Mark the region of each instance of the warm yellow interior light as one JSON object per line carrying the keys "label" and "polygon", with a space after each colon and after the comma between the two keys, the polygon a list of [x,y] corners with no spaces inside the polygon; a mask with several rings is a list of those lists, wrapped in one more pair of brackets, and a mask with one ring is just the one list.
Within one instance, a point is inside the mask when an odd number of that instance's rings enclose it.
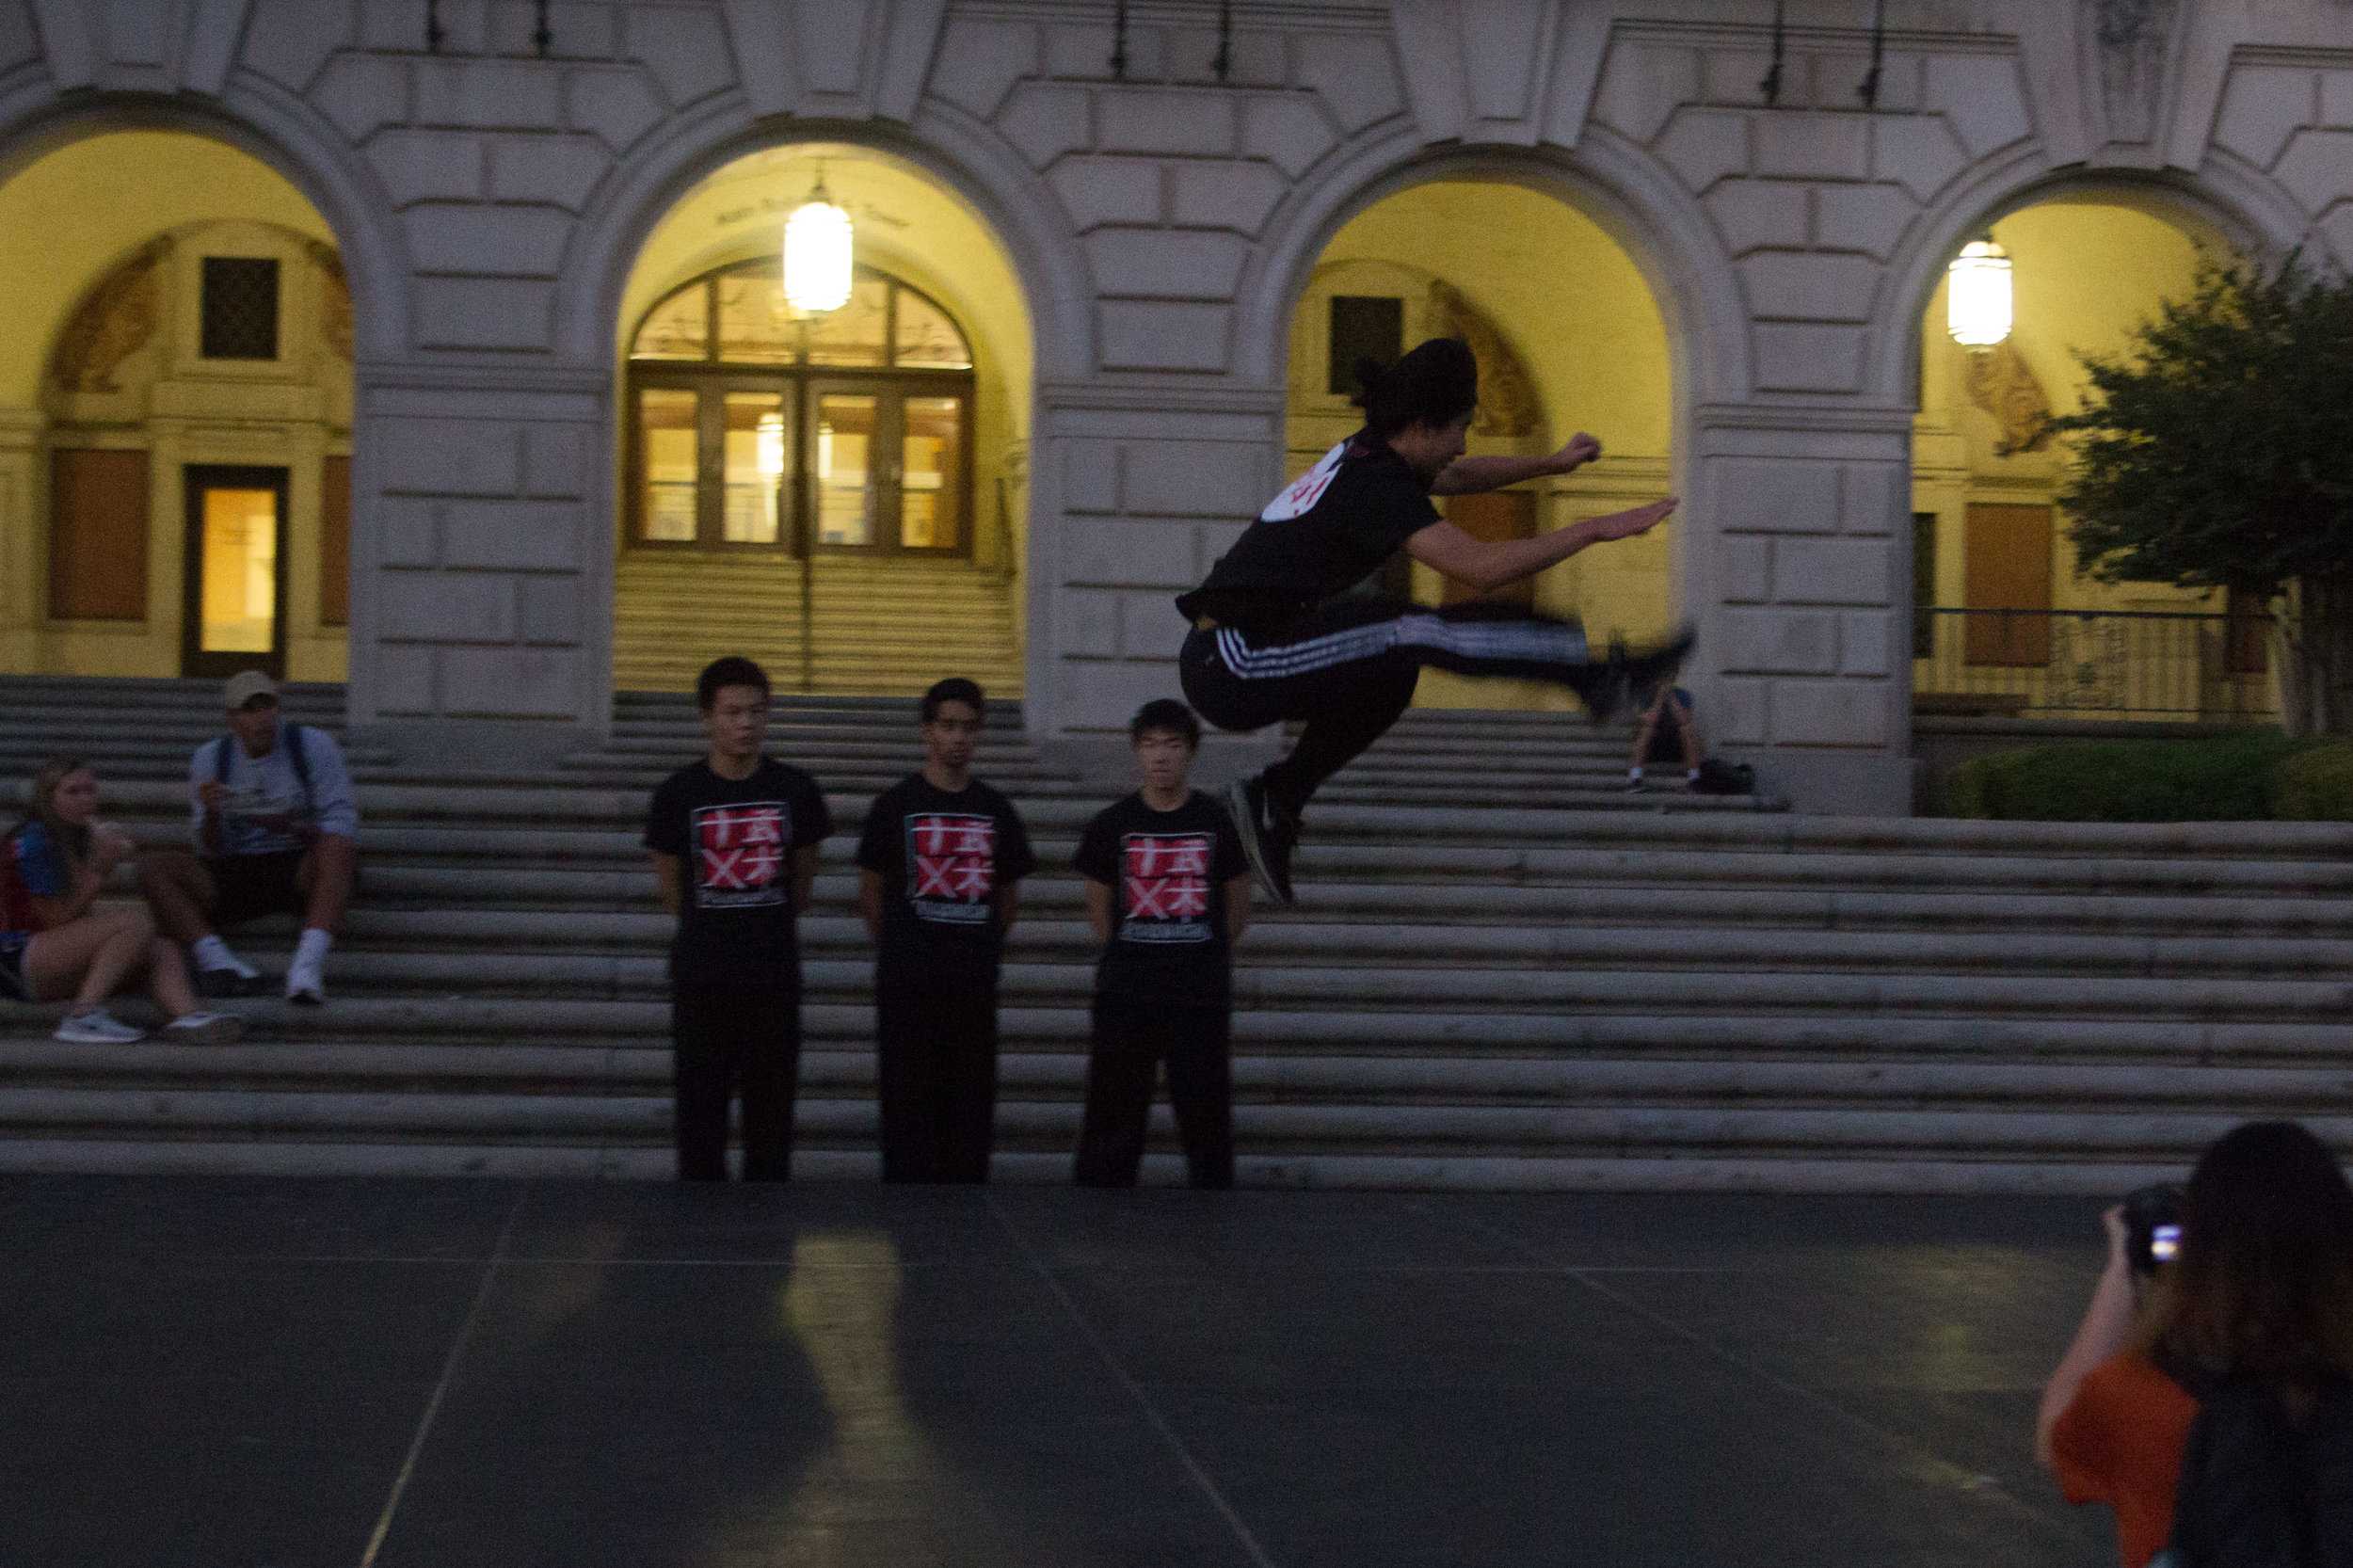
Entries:
{"label": "warm yellow interior light", "polygon": [[782,475],[784,464],[784,434],[781,414],[768,411],[760,417],[756,430],[756,458],[759,471],[764,479],[774,482]]}
{"label": "warm yellow interior light", "polygon": [[1972,349],[1990,348],[2002,343],[2010,333],[2013,322],[2012,264],[2006,251],[1988,235],[1966,245],[1948,268],[1947,330],[1956,343]]}

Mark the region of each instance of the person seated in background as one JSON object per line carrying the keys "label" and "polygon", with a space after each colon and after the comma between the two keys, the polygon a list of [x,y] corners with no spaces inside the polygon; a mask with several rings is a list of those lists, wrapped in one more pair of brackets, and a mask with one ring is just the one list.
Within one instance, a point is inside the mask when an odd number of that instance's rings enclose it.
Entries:
{"label": "person seated in background", "polygon": [[343,754],[330,734],[280,718],[278,686],[262,671],[246,671],[228,679],[224,691],[229,733],[196,748],[189,774],[196,853],[162,851],[141,858],[141,886],[164,933],[187,948],[196,965],[198,986],[208,996],[253,994],[266,985],[264,976],[229,948],[217,933],[276,912],[293,914],[303,925],[283,985],[287,1001],[314,1005],[325,1002],[324,966],[350,901],[357,872],[357,808]]}
{"label": "person seated in background", "polygon": [[123,985],[145,975],[155,1000],[170,1017],[163,1036],[178,1044],[231,1043],[243,1032],[239,1019],[200,1010],[179,948],[158,936],[147,909],[136,905],[96,905],[110,872],[136,851],[127,835],[96,820],[99,793],[96,774],[78,758],[58,758],[47,761],[36,772],[28,811],[0,847],[0,996],[34,1003],[72,997],[72,1006],[53,1037],[74,1044],[130,1044],[145,1038],[145,1032],[113,1017],[104,1004]]}
{"label": "person seated in background", "polygon": [[1661,687],[1637,724],[1626,789],[1637,792],[1645,786],[1645,766],[1682,760],[1686,786],[1696,787],[1701,781],[1705,751],[1693,714],[1690,694],[1681,687]]}
{"label": "person seated in background", "polygon": [[[2241,1125],[2204,1150],[2182,1196],[2176,1260],[2152,1266],[2145,1289],[2137,1286],[2123,1207],[2105,1211],[2106,1264],[2075,1336],[2045,1387],[2038,1415],[2036,1451],[2072,1503],[2103,1502],[2114,1510],[2123,1568],[2145,1568],[2176,1537],[2178,1488],[2202,1401],[2254,1384],[2310,1413],[2319,1393],[2353,1377],[2353,1193],[2329,1149],[2295,1122]],[[2253,1560],[2192,1554],[2196,1562]]]}

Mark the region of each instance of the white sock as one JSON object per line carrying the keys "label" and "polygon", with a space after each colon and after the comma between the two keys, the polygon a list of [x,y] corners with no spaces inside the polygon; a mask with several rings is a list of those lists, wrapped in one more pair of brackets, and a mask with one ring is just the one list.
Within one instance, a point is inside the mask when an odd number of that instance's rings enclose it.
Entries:
{"label": "white sock", "polygon": [[303,929],[293,960],[295,965],[316,968],[322,967],[331,946],[332,938],[329,933],[320,928],[312,927]]}
{"label": "white sock", "polygon": [[1701,776],[1699,768],[1693,768],[1687,771],[1687,782],[1697,782]]}
{"label": "white sock", "polygon": [[251,979],[260,972],[240,959],[217,935],[208,935],[192,943],[190,951],[200,969],[228,969],[246,979]]}
{"label": "white sock", "polygon": [[1629,767],[1628,774],[1628,779],[1630,783],[1641,783],[1643,778],[1643,768],[1638,765]]}

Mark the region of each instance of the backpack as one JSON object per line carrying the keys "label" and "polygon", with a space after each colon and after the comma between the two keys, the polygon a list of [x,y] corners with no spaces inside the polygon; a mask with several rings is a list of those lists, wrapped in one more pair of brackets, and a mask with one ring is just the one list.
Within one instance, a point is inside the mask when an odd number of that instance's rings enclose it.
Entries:
{"label": "backpack", "polygon": [[1715,758],[1703,759],[1691,785],[1693,792],[1705,794],[1731,795],[1754,793],[1755,782],[1753,768],[1748,763],[1728,764]]}
{"label": "backpack", "polygon": [[2186,1443],[2177,1495],[2171,1544],[2157,1561],[2171,1568],[2353,1568],[2353,1385],[2339,1378],[2322,1386],[2309,1421],[2298,1427],[2274,1390],[2257,1379],[2239,1377],[2190,1387],[2201,1402]]}
{"label": "backpack", "polygon": [[[305,727],[291,721],[281,724],[281,743],[287,747],[294,773],[307,808],[314,803],[309,761],[303,738]],[[232,758],[230,748],[234,737],[224,735],[210,744],[212,748],[211,778],[214,782],[226,783]]]}

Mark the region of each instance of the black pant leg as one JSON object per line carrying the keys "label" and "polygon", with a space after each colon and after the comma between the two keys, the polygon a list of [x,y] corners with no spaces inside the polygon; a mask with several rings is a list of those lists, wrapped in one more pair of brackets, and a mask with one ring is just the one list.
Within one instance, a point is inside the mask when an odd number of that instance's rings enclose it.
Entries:
{"label": "black pant leg", "polygon": [[1262,778],[1270,796],[1296,817],[1323,783],[1376,743],[1410,706],[1419,678],[1419,666],[1395,655],[1356,666],[1343,679],[1333,680],[1321,705],[1309,716],[1289,754],[1266,769]]}
{"label": "black pant leg", "polygon": [[734,1037],[742,1096],[745,1180],[781,1182],[789,1179],[802,1035],[799,989],[792,987],[746,993],[740,996],[740,1020]]}
{"label": "black pant leg", "polygon": [[1098,996],[1093,1009],[1093,1029],[1081,1132],[1075,1163],[1075,1179],[1082,1187],[1133,1187],[1138,1180],[1159,1055],[1154,1007]]}
{"label": "black pant leg", "polygon": [[1222,1006],[1169,1007],[1164,1013],[1168,1031],[1167,1071],[1170,1098],[1188,1162],[1191,1186],[1199,1189],[1229,1190],[1234,1184],[1230,1032],[1230,1008]]}
{"label": "black pant leg", "polygon": [[937,1178],[935,1165],[936,1146],[933,1058],[928,1047],[931,1031],[923,998],[911,976],[878,969],[876,977],[877,1065],[883,1180],[891,1183],[929,1182]]}
{"label": "black pant leg", "polygon": [[999,1055],[997,1000],[993,981],[972,976],[942,997],[938,1013],[935,1115],[935,1168],[939,1181],[962,1184],[986,1183],[992,1152]]}
{"label": "black pant leg", "polygon": [[1228,628],[1190,633],[1180,654],[1179,676],[1188,698],[1205,718],[1226,729],[1251,729],[1289,719],[1306,724],[1291,753],[1264,775],[1269,792],[1296,813],[1322,783],[1381,737],[1410,703],[1422,666],[1434,666],[1464,675],[1541,680],[1583,692],[1594,676],[1582,629],[1574,622],[1490,602],[1474,602],[1435,610],[1381,598],[1350,596],[1323,602],[1252,635]]}
{"label": "black pant leg", "polygon": [[723,1012],[711,992],[674,982],[672,998],[675,1140],[680,1179],[698,1181],[726,1181],[728,1175],[726,1156],[728,1109],[733,1080],[733,1053],[729,1050]]}

